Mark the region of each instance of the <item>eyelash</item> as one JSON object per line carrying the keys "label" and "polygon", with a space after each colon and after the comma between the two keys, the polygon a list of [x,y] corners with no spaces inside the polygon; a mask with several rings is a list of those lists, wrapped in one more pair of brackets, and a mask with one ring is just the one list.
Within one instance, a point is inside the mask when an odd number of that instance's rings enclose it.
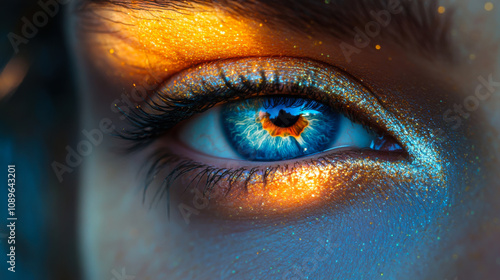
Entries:
{"label": "eyelash", "polygon": [[[257,167],[232,169],[234,168],[218,168],[176,155],[169,150],[163,149],[150,155],[144,166],[148,171],[146,175],[145,186],[143,192],[143,203],[145,203],[146,193],[151,186],[154,180],[161,172],[170,167],[171,171],[163,178],[162,183],[157,189],[151,201],[151,208],[156,203],[160,202],[162,197],[166,194],[168,216],[170,216],[170,189],[173,183],[179,178],[186,174],[194,173],[191,180],[185,187],[183,191],[185,193],[190,190],[197,189],[204,176],[206,176],[202,191],[203,197],[210,199],[211,195],[219,181],[227,179],[229,183],[229,187],[225,191],[224,195],[229,194],[234,185],[241,181],[244,183],[238,186],[247,191],[249,185],[257,180],[262,183],[264,188],[273,180],[274,176],[277,172],[281,172],[285,174],[291,174],[296,166],[307,167],[312,167],[325,166],[339,160],[345,160],[351,157],[363,153],[364,149],[339,152],[332,152],[328,154],[317,158],[305,160],[297,160],[289,164],[270,166],[263,168]],[[397,160],[403,159],[403,153],[396,152],[393,154],[398,155]],[[175,164],[173,168],[169,166]],[[242,176],[244,180],[239,180]]]}
{"label": "eyelash", "polygon": [[[128,147],[127,151],[135,151],[148,145],[155,139],[171,129],[182,121],[222,103],[232,102],[258,96],[257,92],[264,92],[283,91],[283,86],[276,84],[269,84],[262,72],[261,75],[263,82],[259,85],[254,87],[248,85],[248,81],[242,76],[240,76],[241,81],[240,88],[233,87],[227,80],[225,73],[221,72],[219,77],[231,87],[230,96],[226,96],[227,91],[217,91],[207,92],[203,97],[190,99],[186,98],[175,99],[164,95],[159,96],[158,92],[153,93],[165,103],[163,104],[158,104],[151,98],[144,100],[144,104],[155,112],[155,114],[151,114],[145,111],[140,104],[128,112],[117,107],[130,123],[133,127],[131,129],[116,133],[115,135],[125,140],[129,140],[133,142],[132,146]],[[349,110],[340,103],[327,105],[333,109],[341,113],[353,122],[361,124],[366,130],[376,133],[381,133],[381,131],[375,124],[371,124],[363,121],[355,111]],[[321,103],[321,93],[307,87],[297,88],[291,88],[286,91],[297,97],[304,97]],[[279,96],[279,93],[274,95],[263,95],[266,96]]]}

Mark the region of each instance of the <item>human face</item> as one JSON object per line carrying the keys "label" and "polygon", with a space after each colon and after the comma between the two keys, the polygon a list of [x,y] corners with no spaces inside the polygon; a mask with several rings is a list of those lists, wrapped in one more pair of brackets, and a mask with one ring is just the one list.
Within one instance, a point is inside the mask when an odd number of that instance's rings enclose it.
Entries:
{"label": "human face", "polygon": [[[84,159],[81,187],[80,226],[84,270],[88,279],[107,279],[112,269],[124,267],[128,273],[142,279],[214,279],[218,278],[335,279],[421,279],[485,277],[498,270],[498,249],[487,248],[477,240],[494,240],[498,235],[498,190],[493,173],[497,138],[491,110],[497,106],[498,77],[495,32],[486,24],[469,25],[476,19],[495,21],[497,11],[490,6],[459,1],[453,5],[431,1],[293,1],[206,2],[202,1],[93,1],[73,5],[68,28],[79,77],[84,128],[114,131]],[[481,262],[484,270],[474,270]]]}

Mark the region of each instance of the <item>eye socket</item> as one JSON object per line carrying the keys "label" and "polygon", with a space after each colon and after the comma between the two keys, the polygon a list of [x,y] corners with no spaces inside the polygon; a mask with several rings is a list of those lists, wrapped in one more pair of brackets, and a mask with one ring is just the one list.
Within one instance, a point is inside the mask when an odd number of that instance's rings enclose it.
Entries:
{"label": "eye socket", "polygon": [[[230,218],[261,214],[266,216],[309,208],[314,205],[347,199],[353,189],[359,188],[361,179],[376,186],[386,185],[389,179],[394,185],[397,181],[406,182],[421,173],[408,170],[412,160],[421,150],[408,126],[404,126],[392,113],[385,109],[375,96],[359,81],[333,66],[314,61],[294,58],[263,57],[216,61],[200,65],[180,72],[164,83],[144,105],[128,116],[134,128],[121,134],[122,138],[134,140],[136,145],[147,144],[157,139],[145,189],[157,178],[162,178],[159,193],[180,198],[188,187],[199,191],[215,200],[206,212]],[[250,161],[258,150],[247,145],[254,136],[230,134],[234,131],[244,130],[245,124],[238,125],[239,119],[258,121],[256,129],[263,133],[282,135],[293,132],[281,128],[297,120],[300,112],[305,117],[307,109],[316,116],[308,116],[322,119],[327,127],[337,128],[333,132],[319,125],[318,130],[324,129],[324,133],[311,133],[308,149],[313,146],[311,154],[300,153],[300,149],[258,154],[257,162]],[[343,144],[361,149],[326,151],[342,145],[341,138],[351,132],[350,141]],[[285,121],[275,120],[282,109],[289,109]],[[242,143],[251,147],[247,150],[236,148]],[[354,128],[341,134],[341,130],[350,126]],[[314,153],[319,155],[298,159]],[[305,127],[299,136],[305,136]],[[297,124],[295,134],[300,134]],[[320,135],[326,140],[315,139]],[[268,146],[277,144],[271,140]],[[251,118],[245,118],[246,113],[250,114]],[[179,183],[182,187],[172,187]],[[375,132],[370,134],[366,128]]]}
{"label": "eye socket", "polygon": [[352,122],[340,113],[325,105],[309,99],[299,98],[280,95],[281,96],[258,97],[240,101],[236,101],[213,108],[188,121],[179,129],[178,134],[180,141],[192,149],[200,153],[215,157],[241,160],[260,161],[278,161],[298,158],[338,148],[368,148],[378,138],[360,125]]}

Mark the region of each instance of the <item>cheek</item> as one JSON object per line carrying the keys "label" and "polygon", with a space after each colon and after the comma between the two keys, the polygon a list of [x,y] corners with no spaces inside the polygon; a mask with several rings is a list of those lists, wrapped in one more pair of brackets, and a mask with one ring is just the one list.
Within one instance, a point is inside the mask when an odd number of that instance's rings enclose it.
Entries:
{"label": "cheek", "polygon": [[109,279],[113,277],[110,271],[114,269],[120,272],[123,266],[128,274],[137,276],[143,275],[155,278],[165,269],[159,264],[168,259],[169,245],[166,241],[175,227],[164,228],[167,222],[157,215],[155,211],[148,211],[148,207],[142,203],[142,181],[138,180],[137,171],[139,167],[134,160],[116,160],[103,151],[97,151],[90,157],[84,160],[82,176],[83,181],[80,202],[80,216],[81,248],[84,266],[84,270],[87,274],[89,279]]}
{"label": "cheek", "polygon": [[[370,199],[357,206],[344,209],[336,209],[330,213],[309,217],[300,216],[277,220],[273,223],[262,223],[257,220],[253,223],[245,223],[234,221],[207,221],[192,219],[189,225],[183,225],[186,243],[179,242],[174,250],[183,260],[177,270],[189,270],[196,275],[222,275],[238,277],[262,276],[292,279],[308,276],[314,279],[328,278],[333,279],[346,279],[361,278],[367,275],[394,277],[403,277],[409,274],[427,276],[430,269],[427,265],[428,260],[436,258],[439,252],[438,226],[435,222],[442,213],[440,209],[434,209],[428,205],[417,204],[404,206],[398,203],[385,203]],[[439,225],[446,226],[441,219]],[[371,264],[361,268],[362,264]],[[445,233],[441,238],[447,238]]]}

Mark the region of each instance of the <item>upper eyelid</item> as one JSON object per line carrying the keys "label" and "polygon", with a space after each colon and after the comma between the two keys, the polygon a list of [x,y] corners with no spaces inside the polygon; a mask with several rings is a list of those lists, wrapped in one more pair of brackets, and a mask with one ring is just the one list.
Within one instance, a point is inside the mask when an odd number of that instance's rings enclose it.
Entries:
{"label": "upper eyelid", "polygon": [[[234,80],[246,75],[226,65],[232,63],[245,61],[253,65],[258,61],[262,64],[274,63],[278,62],[285,65],[296,63],[297,68],[312,75],[319,75],[324,82],[335,80],[337,84],[344,83],[340,90],[328,89],[321,90],[317,98],[324,98],[323,102],[332,105],[331,100],[335,99],[336,105],[350,107],[348,113],[365,110],[372,111],[363,115],[370,127],[386,132],[398,140],[401,135],[395,134],[402,130],[396,118],[387,110],[383,106],[373,94],[358,81],[344,72],[332,66],[319,62],[288,57],[274,58],[266,57],[262,58],[249,58],[230,60],[224,60],[212,62],[188,69],[174,76],[167,80],[161,90],[152,97],[153,108],[143,106],[132,112],[130,119],[134,122],[140,122],[139,115],[150,115],[160,114],[176,116],[183,107],[178,107],[175,111],[167,102],[182,103],[190,100],[201,107],[193,110],[206,110],[212,105],[203,100],[204,95],[210,94],[225,86],[238,84]],[[149,116],[150,122],[141,123],[144,127],[156,125],[157,129],[150,129],[150,137],[143,129],[126,131],[124,136],[142,136],[141,140],[146,140],[154,137],[153,132],[159,134],[162,125],[161,118],[152,120]],[[206,85],[188,84],[184,83],[189,76],[196,76],[195,79],[205,80]],[[221,96],[222,93],[217,95],[218,100],[228,101],[236,96]],[[243,97],[247,98],[256,95],[255,89],[249,94],[244,92]],[[200,73],[200,69],[208,69],[212,74]],[[186,98],[183,94],[195,90],[199,92],[187,94],[192,98]],[[232,76],[227,73],[221,76],[221,71],[237,73]],[[331,90],[329,99],[324,95]],[[335,74],[335,78],[328,77],[332,74]],[[305,94],[303,97],[312,97]],[[223,79],[234,79],[229,81]],[[268,81],[272,80],[271,76]]]}

